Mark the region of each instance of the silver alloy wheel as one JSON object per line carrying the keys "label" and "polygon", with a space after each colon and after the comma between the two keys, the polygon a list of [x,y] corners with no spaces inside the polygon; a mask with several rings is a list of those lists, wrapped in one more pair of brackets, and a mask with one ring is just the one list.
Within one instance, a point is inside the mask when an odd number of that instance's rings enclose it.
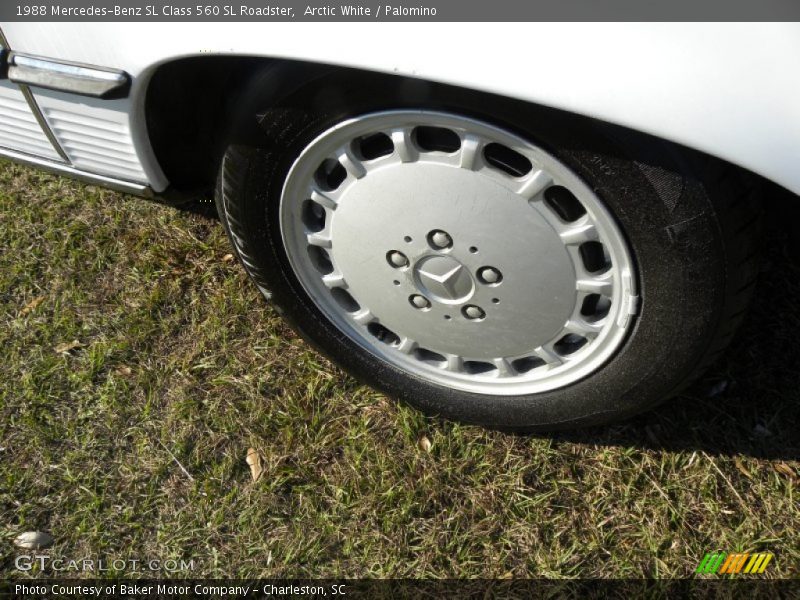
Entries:
{"label": "silver alloy wheel", "polygon": [[542,149],[502,129],[466,117],[429,111],[391,111],[365,115],[338,124],[311,141],[292,166],[284,185],[280,208],[281,232],[289,262],[307,293],[333,324],[366,351],[416,377],[458,390],[497,395],[530,394],[567,386],[600,368],[621,344],[638,306],[632,262],[624,237],[602,202],[575,173]]}

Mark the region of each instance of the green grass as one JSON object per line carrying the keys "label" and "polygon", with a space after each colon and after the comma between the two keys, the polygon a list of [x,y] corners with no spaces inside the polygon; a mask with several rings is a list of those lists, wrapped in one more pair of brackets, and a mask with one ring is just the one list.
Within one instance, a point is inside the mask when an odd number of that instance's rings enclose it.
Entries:
{"label": "green grass", "polygon": [[[22,531],[46,530],[57,539],[49,554],[64,558],[194,559],[197,570],[180,575],[263,577],[688,577],[708,550],[771,551],[777,556],[765,577],[797,577],[800,558],[798,488],[800,370],[794,355],[800,335],[800,269],[786,258],[786,240],[772,234],[754,309],[731,352],[699,384],[657,411],[613,427],[556,436],[511,436],[425,417],[354,381],[312,350],[279,319],[232,260],[221,226],[210,218],[3,163],[0,170],[0,560],[3,575],[15,575],[13,538]],[[263,456],[264,476],[254,484],[244,457],[251,446]],[[53,347],[75,340],[82,345],[62,355]],[[429,453],[419,449],[423,435],[433,443]],[[708,395],[721,380],[728,384],[723,393]]]}

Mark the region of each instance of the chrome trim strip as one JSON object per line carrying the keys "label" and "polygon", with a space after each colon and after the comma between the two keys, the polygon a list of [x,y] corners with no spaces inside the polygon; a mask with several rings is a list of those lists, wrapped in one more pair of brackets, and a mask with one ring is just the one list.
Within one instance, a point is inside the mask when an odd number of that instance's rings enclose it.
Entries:
{"label": "chrome trim strip", "polygon": [[42,70],[52,70],[66,76],[70,76],[93,79],[108,83],[112,83],[121,84],[125,82],[126,78],[123,73],[106,71],[75,65],[58,62],[15,53],[12,58],[12,64],[21,67],[25,67]]}
{"label": "chrome trim strip", "polygon": [[26,55],[12,52],[9,58],[8,76],[11,81],[20,84],[30,85],[75,94],[101,98],[126,96],[130,77],[123,72]]}
{"label": "chrome trim strip", "polygon": [[121,180],[80,170],[68,165],[51,161],[6,148],[0,147],[0,156],[16,162],[48,171],[59,175],[63,175],[122,192],[150,198],[155,195],[149,185]]}
{"label": "chrome trim strip", "polygon": [[70,159],[55,136],[28,86],[23,84],[18,84],[19,88],[26,100],[30,109],[45,135],[61,158],[67,163],[71,163]]}

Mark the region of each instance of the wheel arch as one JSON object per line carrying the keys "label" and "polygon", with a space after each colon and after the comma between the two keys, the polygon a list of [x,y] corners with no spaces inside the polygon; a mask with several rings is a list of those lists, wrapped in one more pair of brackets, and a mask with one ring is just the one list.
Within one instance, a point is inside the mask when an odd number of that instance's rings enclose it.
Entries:
{"label": "wheel arch", "polygon": [[[392,73],[321,63],[251,55],[215,54],[181,56],[150,66],[141,73],[134,91],[135,121],[139,121],[140,148],[145,148],[172,191],[183,193],[209,192],[213,189],[222,157],[237,117],[251,109],[253,115],[265,108],[263,98],[280,90],[260,90],[265,76],[274,86],[277,72],[280,83],[306,80],[316,74],[334,75],[344,82],[356,80],[365,85],[394,86],[399,104],[409,106],[416,99],[426,101],[456,90],[477,104],[492,103],[497,106],[495,121],[511,130],[517,130],[514,120],[503,117],[518,111],[535,107],[540,110],[568,114],[578,122],[600,123],[647,138],[674,143],[658,136],[562,108],[544,105],[490,92]],[[689,147],[693,151],[711,155],[741,170],[747,169],[700,149]]]}

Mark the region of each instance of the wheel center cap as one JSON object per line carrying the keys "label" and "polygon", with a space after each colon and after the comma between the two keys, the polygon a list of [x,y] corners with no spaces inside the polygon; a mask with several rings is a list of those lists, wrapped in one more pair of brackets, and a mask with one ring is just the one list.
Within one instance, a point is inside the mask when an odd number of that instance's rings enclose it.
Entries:
{"label": "wheel center cap", "polygon": [[456,259],[449,256],[436,255],[423,258],[414,266],[415,279],[418,287],[423,294],[432,299],[448,304],[458,304],[464,302],[473,294],[475,287],[474,281],[468,270]]}

